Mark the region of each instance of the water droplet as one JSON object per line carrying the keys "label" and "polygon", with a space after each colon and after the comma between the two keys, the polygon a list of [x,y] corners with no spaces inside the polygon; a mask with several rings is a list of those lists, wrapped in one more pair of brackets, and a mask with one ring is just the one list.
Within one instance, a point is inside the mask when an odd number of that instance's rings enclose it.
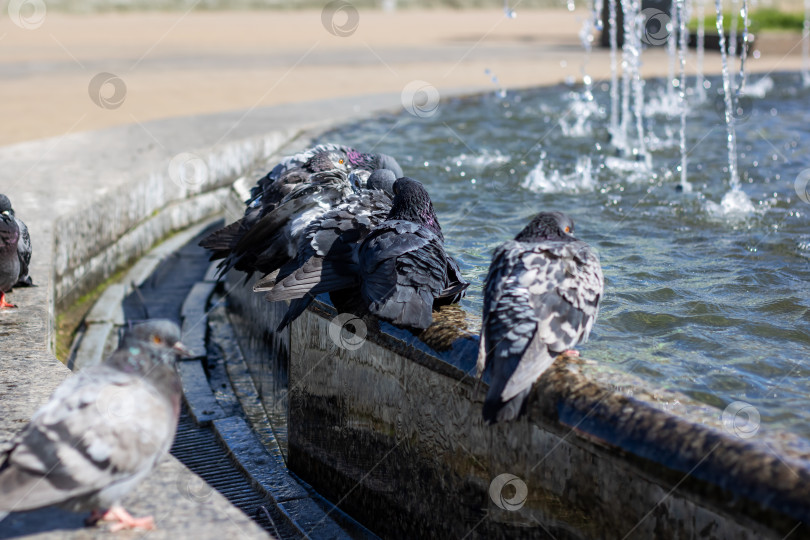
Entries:
{"label": "water droplet", "polygon": [[756,49],[753,52],[753,56],[755,59],[759,59],[761,55],[761,54],[760,50]]}
{"label": "water droplet", "polygon": [[574,0],[568,0],[567,5],[568,10],[570,11],[574,11],[576,6]]}
{"label": "water droplet", "polygon": [[471,184],[476,184],[476,180],[477,179],[473,178],[470,180]]}
{"label": "water droplet", "polygon": [[429,161],[425,161],[424,163],[424,167],[428,167],[429,165]]}
{"label": "water droplet", "polygon": [[711,82],[707,80],[704,80],[703,85],[705,89],[710,89],[711,87]]}

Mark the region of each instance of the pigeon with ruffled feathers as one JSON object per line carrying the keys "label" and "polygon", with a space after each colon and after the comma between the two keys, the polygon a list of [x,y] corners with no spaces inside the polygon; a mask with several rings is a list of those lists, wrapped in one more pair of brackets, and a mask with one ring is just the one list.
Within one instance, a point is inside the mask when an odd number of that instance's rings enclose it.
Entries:
{"label": "pigeon with ruffled feathers", "polygon": [[[287,201],[309,192],[309,202],[314,201],[325,212],[334,201],[318,200],[318,194],[307,190],[307,186],[320,183],[319,173],[343,173],[350,175],[356,187],[364,187],[371,172],[386,165],[401,173],[401,169],[395,159],[383,154],[364,154],[345,146],[325,144],[286,158],[254,186],[243,218],[213,233],[200,242],[201,246],[212,251],[211,260],[225,259],[220,265],[220,276],[233,268],[247,272],[249,277],[253,271],[270,272],[279,267],[267,263],[266,258],[261,260],[262,266],[256,266],[259,249],[265,250],[272,241],[268,237],[261,240],[261,246],[248,246],[247,242],[269,234],[265,225],[276,220],[280,213],[266,221],[265,217]],[[310,219],[317,214],[302,212],[301,216]],[[302,204],[302,200],[297,202],[285,211]],[[272,250],[267,256],[273,256]]]}
{"label": "pigeon with ruffled feathers", "polygon": [[297,256],[299,240],[307,226],[315,219],[350,195],[358,190],[358,181],[354,173],[347,174],[339,169],[311,174],[308,183],[297,185],[295,189],[282,199],[276,207],[256,221],[232,246],[227,256],[219,265],[220,275],[224,275],[232,268],[245,272],[247,282],[255,271],[265,274],[274,272]]}
{"label": "pigeon with ruffled feathers", "polygon": [[112,530],[155,527],[152,518],[133,518],[118,503],[147,475],[172,446],[178,419],[182,389],[176,366],[176,354],[187,354],[180,340],[180,330],[174,322],[154,319],[134,326],[124,338],[120,346],[105,362],[85,369],[64,381],[55,391],[48,402],[36,412],[30,422],[15,439],[11,448],[0,459],[0,520],[4,513],[29,510],[55,505],[74,511],[93,510],[88,522],[113,521]]}
{"label": "pigeon with ruffled feathers", "polygon": [[347,146],[327,143],[321,144],[297,154],[286,157],[278,164],[251,189],[251,197],[247,202],[248,206],[259,205],[265,207],[275,204],[285,196],[292,185],[305,182],[310,174],[334,169],[349,171],[364,171],[370,173],[378,169],[388,169],[393,171],[396,177],[402,176],[402,169],[394,158],[384,154],[363,153]]}
{"label": "pigeon with ruffled feathers", "polygon": [[385,221],[390,211],[394,184],[396,180],[394,172],[387,169],[380,169],[372,173],[368,179],[367,188],[351,195],[334,208],[311,222],[300,239],[297,259],[286,264],[280,270],[259,280],[254,287],[254,291],[270,291],[267,296],[268,301],[293,300],[277,330],[283,329],[303,312],[315,296],[324,292],[331,292],[357,286],[356,248],[374,227]]}
{"label": "pigeon with ruffled feathers", "polygon": [[561,212],[545,212],[537,215],[514,239],[503,244],[495,250],[489,272],[485,280],[483,317],[478,360],[478,373],[489,372],[490,386],[484,403],[483,416],[488,423],[513,420],[522,414],[532,385],[552,363],[557,354],[566,352],[587,339],[596,319],[604,285],[601,267],[597,256],[590,246],[574,237],[574,222]]}

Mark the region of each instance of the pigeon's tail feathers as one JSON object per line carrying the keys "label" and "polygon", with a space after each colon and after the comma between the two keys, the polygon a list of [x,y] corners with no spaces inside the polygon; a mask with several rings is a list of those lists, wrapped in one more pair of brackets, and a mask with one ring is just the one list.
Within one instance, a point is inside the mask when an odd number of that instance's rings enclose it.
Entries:
{"label": "pigeon's tail feathers", "polygon": [[311,303],[314,298],[310,293],[301,298],[295,299],[291,301],[288,309],[277,328],[277,332],[280,332],[301,315]]}
{"label": "pigeon's tail feathers", "polygon": [[255,283],[253,288],[254,292],[262,292],[271,290],[274,286],[281,270],[277,270],[265,275],[261,278]]}
{"label": "pigeon's tail feathers", "polygon": [[14,287],[18,288],[23,287],[36,287],[37,285],[33,283],[32,279],[30,275],[26,275],[23,279],[21,279],[16,283]]}
{"label": "pigeon's tail feathers", "polygon": [[[502,361],[492,367],[490,387],[485,400],[483,415],[485,420],[490,423],[514,420],[525,412],[525,402],[535,382],[553,363],[556,356],[548,350],[536,332],[529,346],[522,354],[516,365],[514,361]],[[493,354],[500,356],[511,345],[507,342],[502,342],[494,346]]]}
{"label": "pigeon's tail feathers", "polygon": [[242,229],[242,220],[238,220],[226,226],[213,232],[199,242],[200,246],[212,252],[211,256],[211,260],[224,259],[239,240]]}
{"label": "pigeon's tail feathers", "polygon": [[531,386],[521,392],[511,399],[504,402],[497,397],[493,399],[488,395],[484,404],[482,413],[484,421],[489,424],[512,421],[525,413],[526,405],[531,388]]}

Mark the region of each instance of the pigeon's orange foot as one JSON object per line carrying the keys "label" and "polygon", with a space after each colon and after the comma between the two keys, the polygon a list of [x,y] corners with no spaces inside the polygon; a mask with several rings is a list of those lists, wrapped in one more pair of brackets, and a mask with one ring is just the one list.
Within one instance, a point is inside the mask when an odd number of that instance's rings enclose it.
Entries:
{"label": "pigeon's orange foot", "polygon": [[0,292],[0,309],[5,308],[16,308],[17,306],[13,304],[7,302],[5,297],[5,293]]}
{"label": "pigeon's orange foot", "polygon": [[127,529],[134,529],[155,530],[154,519],[150,516],[140,518],[136,518],[131,515],[121,506],[113,506],[98,519],[102,521],[112,522],[110,529],[111,533]]}
{"label": "pigeon's orange foot", "polygon": [[563,351],[564,356],[565,355],[574,357],[578,357],[580,356],[579,351],[573,349],[570,349],[568,350]]}

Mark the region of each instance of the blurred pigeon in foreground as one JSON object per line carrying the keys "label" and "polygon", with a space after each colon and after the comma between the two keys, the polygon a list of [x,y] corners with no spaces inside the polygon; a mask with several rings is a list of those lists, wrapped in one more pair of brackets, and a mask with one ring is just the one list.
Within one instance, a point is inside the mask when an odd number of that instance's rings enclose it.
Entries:
{"label": "blurred pigeon in foreground", "polygon": [[288,310],[278,327],[279,331],[298,317],[318,294],[350,288],[358,285],[356,250],[360,243],[376,226],[385,221],[391,209],[393,186],[396,180],[394,172],[387,169],[379,169],[370,175],[366,189],[351,195],[338,205],[314,220],[308,225],[299,242],[297,259],[286,264],[277,272],[264,277],[255,284],[254,291],[270,291],[266,297],[268,301],[292,300]]}
{"label": "blurred pigeon in foreground", "polygon": [[33,286],[28,270],[31,256],[31,243],[28,230],[24,223],[16,217],[9,200],[5,195],[0,194],[0,308],[17,307],[5,301],[5,293],[9,292],[14,286]]}
{"label": "blurred pigeon in foreground", "polygon": [[119,505],[121,499],[151,471],[172,445],[179,416],[181,385],[176,370],[176,355],[185,352],[177,325],[167,320],[153,320],[136,325],[124,338],[120,347],[104,363],[85,369],[64,381],[18,436],[5,456],[0,457],[0,520],[6,512],[31,510],[56,504],[72,511],[93,510],[86,523],[92,524],[101,520],[115,522],[112,531],[129,528],[155,528],[152,517],[134,518]]}
{"label": "blurred pigeon in foreground", "polygon": [[358,260],[361,294],[371,313],[382,319],[397,325],[418,329],[426,329],[432,322],[432,311],[435,303],[458,300],[469,285],[461,276],[458,267],[444,250],[444,238],[429,195],[420,182],[403,176],[394,183],[395,196],[388,218],[368,235],[359,247]]}
{"label": "blurred pigeon in foreground", "polygon": [[574,223],[567,215],[557,212],[539,213],[514,239],[496,248],[484,288],[484,304],[478,363],[479,374],[486,370],[491,374],[491,384],[483,407],[483,417],[489,423],[512,420],[522,414],[532,385],[552,363],[555,357],[587,339],[598,313],[598,307],[603,291],[603,277],[598,257],[587,244],[574,238]]}

